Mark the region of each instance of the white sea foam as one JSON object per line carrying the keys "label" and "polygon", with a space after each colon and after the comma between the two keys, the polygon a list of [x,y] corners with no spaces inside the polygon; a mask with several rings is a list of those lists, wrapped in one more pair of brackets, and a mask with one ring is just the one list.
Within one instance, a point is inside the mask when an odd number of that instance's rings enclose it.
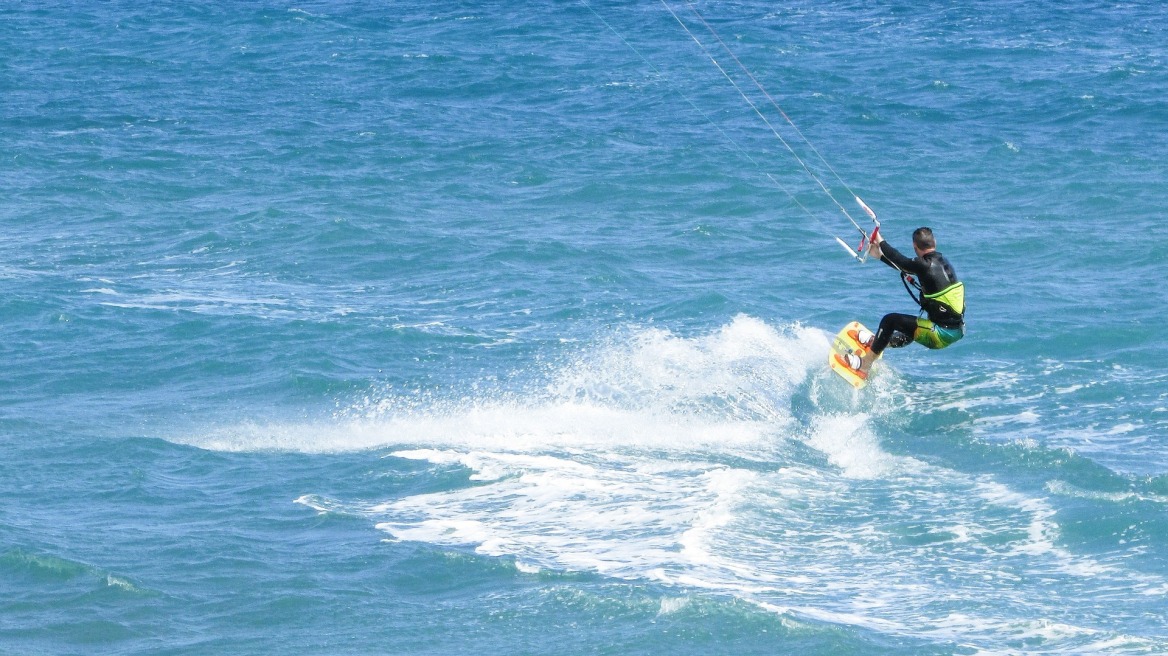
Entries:
{"label": "white sea foam", "polygon": [[827,454],[831,463],[842,469],[847,476],[858,478],[874,478],[890,472],[896,465],[896,459],[881,449],[875,436],[870,430],[866,413],[830,414],[817,416],[812,424],[810,438],[806,441],[809,445]]}
{"label": "white sea foam", "polygon": [[[859,626],[879,632],[950,640],[976,650],[1010,641],[1036,640],[1058,652],[1119,639],[1115,635],[1059,618],[1064,603],[1043,601],[1049,577],[1063,577],[1072,591],[1105,581],[1114,588],[1132,584],[1156,591],[1156,577],[1138,579],[1063,547],[1054,506],[1047,498],[1011,489],[988,475],[965,475],[884,450],[875,427],[899,390],[895,373],[888,369],[872,383],[865,402],[825,371],[826,332],[794,326],[780,331],[756,319],[741,317],[710,334],[685,338],[657,328],[637,331],[556,364],[533,390],[445,400],[431,396],[371,398],[317,425],[239,426],[191,441],[210,448],[331,452],[385,448],[380,457],[429,463],[437,471],[465,471],[465,484],[427,493],[392,496],[379,502],[332,500],[307,494],[296,501],[324,512],[347,512],[367,517],[392,540],[424,542],[512,560],[521,571],[580,571],[738,597],[789,617]],[[662,614],[678,612],[677,602],[662,601]]]}
{"label": "white sea foam", "polygon": [[687,596],[683,597],[663,597],[660,601],[660,606],[658,616],[666,616],[677,612],[688,606],[691,602],[691,598]]}
{"label": "white sea foam", "polygon": [[106,585],[112,588],[116,588],[128,592],[141,592],[141,590],[131,582],[123,578],[112,575],[106,575]]}
{"label": "white sea foam", "polygon": [[551,448],[702,450],[738,454],[767,449],[798,434],[790,407],[792,392],[813,372],[822,368],[828,340],[821,331],[796,326],[781,332],[756,319],[741,317],[714,333],[696,338],[684,338],[660,329],[643,330],[560,364],[537,389],[448,399],[402,395],[369,398],[339,414],[334,421],[311,424],[243,424],[221,428],[189,441],[211,449],[236,450],[276,449],[310,452],[339,452],[397,445],[423,445],[520,452]]}

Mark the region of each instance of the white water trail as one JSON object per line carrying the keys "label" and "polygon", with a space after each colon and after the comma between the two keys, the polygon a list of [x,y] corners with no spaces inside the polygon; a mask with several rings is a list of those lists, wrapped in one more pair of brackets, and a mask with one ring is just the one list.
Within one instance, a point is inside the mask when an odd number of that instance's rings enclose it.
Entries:
{"label": "white water trail", "polygon": [[[1163,582],[1151,581],[1060,547],[1059,527],[1050,499],[1012,490],[989,475],[960,473],[884,449],[877,431],[904,392],[893,370],[886,368],[860,396],[826,369],[829,334],[799,325],[777,329],[757,319],[741,316],[709,334],[686,338],[658,328],[633,330],[558,362],[528,391],[447,400],[390,396],[357,403],[328,425],[235,427],[201,439],[204,447],[236,450],[283,449],[310,452],[373,450],[387,472],[424,463],[451,483],[428,493],[394,494],[372,503],[306,494],[296,501],[323,512],[344,512],[368,517],[388,540],[415,541],[512,560],[520,572],[579,571],[741,599],[807,620],[854,625],[885,633],[947,641],[993,652],[1039,634],[1054,651],[1071,652],[1093,644],[1145,645],[1100,627],[1082,624],[1073,611],[1076,594],[1085,605],[1098,585],[1160,590]],[[1072,598],[1056,603],[1043,594],[1054,578]]]}

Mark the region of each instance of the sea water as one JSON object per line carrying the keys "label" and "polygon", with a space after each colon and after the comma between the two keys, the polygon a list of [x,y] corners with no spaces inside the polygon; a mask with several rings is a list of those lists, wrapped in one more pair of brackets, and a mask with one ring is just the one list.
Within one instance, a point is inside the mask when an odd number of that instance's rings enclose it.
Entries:
{"label": "sea water", "polygon": [[[827,654],[1168,653],[1168,378],[1164,348],[1168,273],[1168,14],[1158,2],[640,2],[7,3],[0,8],[0,495],[0,652],[7,654]],[[967,337],[946,350],[889,350],[865,390],[855,392],[825,366],[831,335],[854,318],[874,327],[884,313],[916,311],[890,267],[852,261],[832,237],[859,242],[846,213],[871,228],[853,193],[877,210],[888,242],[908,253],[911,230],[928,224],[968,289]]]}

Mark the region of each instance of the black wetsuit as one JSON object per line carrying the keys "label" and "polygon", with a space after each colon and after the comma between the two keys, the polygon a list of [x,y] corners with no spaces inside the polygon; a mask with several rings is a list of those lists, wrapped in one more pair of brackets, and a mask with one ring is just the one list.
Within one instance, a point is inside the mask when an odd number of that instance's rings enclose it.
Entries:
{"label": "black wetsuit", "polygon": [[[958,282],[954,269],[945,257],[939,252],[931,251],[917,258],[908,259],[885,241],[880,243],[882,255],[881,261],[905,273],[916,276],[924,295],[935,294]],[[917,327],[917,317],[905,314],[891,313],[881,319],[871,351],[877,355],[890,345],[895,333],[901,333],[892,346],[897,347],[911,343]],[[925,303],[923,307],[929,320],[943,328],[959,329],[963,327],[963,316],[938,303]]]}

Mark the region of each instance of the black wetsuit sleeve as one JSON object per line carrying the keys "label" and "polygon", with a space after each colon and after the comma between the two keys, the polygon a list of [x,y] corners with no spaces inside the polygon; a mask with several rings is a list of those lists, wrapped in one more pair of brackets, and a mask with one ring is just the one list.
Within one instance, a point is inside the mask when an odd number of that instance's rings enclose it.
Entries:
{"label": "black wetsuit sleeve", "polygon": [[927,264],[916,259],[911,259],[904,256],[886,241],[880,243],[881,254],[882,252],[881,261],[889,266],[911,274],[922,275],[928,269]]}

